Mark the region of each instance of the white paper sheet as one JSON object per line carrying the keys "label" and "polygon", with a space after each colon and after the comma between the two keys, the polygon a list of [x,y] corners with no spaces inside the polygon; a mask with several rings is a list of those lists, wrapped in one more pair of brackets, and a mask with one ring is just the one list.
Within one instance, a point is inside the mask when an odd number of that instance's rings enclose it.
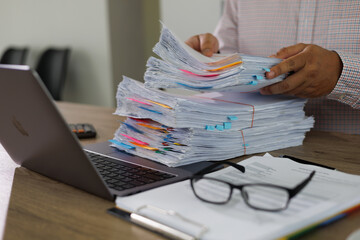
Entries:
{"label": "white paper sheet", "polygon": [[[287,159],[267,157],[253,157],[240,163],[247,169],[244,175],[236,170],[229,168],[210,174],[214,177],[225,179],[234,183],[239,182],[267,182],[289,187],[293,187],[309,176],[311,171],[315,170],[316,174],[310,182],[290,203],[289,208],[279,213],[271,213],[254,210],[245,205],[239,193],[235,191],[231,201],[225,205],[217,205],[205,203],[197,199],[192,193],[189,180],[152,190],[128,197],[118,197],[116,202],[119,207],[132,211],[145,204],[156,206],[168,210],[173,210],[188,218],[195,220],[206,225],[210,230],[204,235],[204,239],[239,239],[239,235],[243,239],[274,239],[284,236],[313,223],[324,219],[360,203],[360,176],[347,174],[340,172],[309,165],[300,164]],[[166,218],[165,222],[189,233],[195,234],[195,230],[185,227],[178,221],[172,222]],[[147,215],[160,221],[164,221],[161,215],[148,212]]]}
{"label": "white paper sheet", "polygon": [[15,169],[18,165],[12,161],[12,160],[3,147],[0,144],[0,236],[3,236],[7,212],[10,196],[11,190],[14,174]]}

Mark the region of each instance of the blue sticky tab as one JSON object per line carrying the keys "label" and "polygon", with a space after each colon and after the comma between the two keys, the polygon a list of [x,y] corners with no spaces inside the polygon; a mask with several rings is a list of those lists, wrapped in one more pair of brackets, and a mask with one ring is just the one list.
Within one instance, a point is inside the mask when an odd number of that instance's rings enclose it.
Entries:
{"label": "blue sticky tab", "polygon": [[133,150],[135,149],[135,147],[127,144],[125,144],[116,140],[107,140],[110,142],[123,147],[128,149]]}
{"label": "blue sticky tab", "polygon": [[232,121],[238,120],[238,117],[236,116],[228,116],[227,118]]}
{"label": "blue sticky tab", "polygon": [[146,110],[150,112],[156,113],[159,114],[163,114],[163,113],[153,110],[140,106],[138,107],[145,110]]}
{"label": "blue sticky tab", "polygon": [[144,132],[127,123],[123,122],[120,121],[120,122],[132,130],[138,133],[143,134]]}
{"label": "blue sticky tab", "polygon": [[247,85],[257,85],[259,83],[257,81],[253,80],[254,81],[250,81]]}
{"label": "blue sticky tab", "polygon": [[223,131],[224,130],[224,126],[222,125],[216,125],[216,129],[220,130],[218,131]]}
{"label": "blue sticky tab", "polygon": [[262,69],[266,72],[270,72],[270,69],[268,68],[264,68]]}
{"label": "blue sticky tab", "polygon": [[253,78],[256,80],[260,80],[264,79],[264,77],[260,75],[253,75]]}
{"label": "blue sticky tab", "polygon": [[189,88],[194,89],[210,89],[213,87],[196,87],[192,86],[182,83],[176,82],[176,84]]}
{"label": "blue sticky tab", "polygon": [[212,131],[215,130],[215,127],[211,125],[206,125],[205,127],[205,131],[206,130]]}
{"label": "blue sticky tab", "polygon": [[232,125],[231,122],[225,122],[223,123],[224,129],[231,129]]}
{"label": "blue sticky tab", "polygon": [[250,145],[248,144],[244,144],[241,146],[247,147]]}

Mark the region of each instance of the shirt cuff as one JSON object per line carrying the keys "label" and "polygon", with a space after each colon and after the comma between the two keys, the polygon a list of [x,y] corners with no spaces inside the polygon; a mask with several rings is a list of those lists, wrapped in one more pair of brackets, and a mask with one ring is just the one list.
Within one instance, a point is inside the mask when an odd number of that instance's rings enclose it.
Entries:
{"label": "shirt cuff", "polygon": [[343,67],[342,72],[335,87],[331,93],[327,97],[327,98],[335,100],[351,106],[351,107],[359,109],[360,108],[360,104],[359,100],[360,96],[360,60],[359,56],[340,52],[337,51],[337,53],[341,59],[343,63]]}

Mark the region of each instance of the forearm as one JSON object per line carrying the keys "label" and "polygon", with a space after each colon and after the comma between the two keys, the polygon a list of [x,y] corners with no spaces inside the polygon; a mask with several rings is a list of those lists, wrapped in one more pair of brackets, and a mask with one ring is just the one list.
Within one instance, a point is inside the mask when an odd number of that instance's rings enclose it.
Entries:
{"label": "forearm", "polygon": [[350,54],[337,51],[337,52],[341,59],[343,63],[343,67],[342,72],[338,81],[335,87],[331,93],[327,96],[329,99],[333,99],[348,105],[356,109],[360,109],[360,56],[355,54]]}

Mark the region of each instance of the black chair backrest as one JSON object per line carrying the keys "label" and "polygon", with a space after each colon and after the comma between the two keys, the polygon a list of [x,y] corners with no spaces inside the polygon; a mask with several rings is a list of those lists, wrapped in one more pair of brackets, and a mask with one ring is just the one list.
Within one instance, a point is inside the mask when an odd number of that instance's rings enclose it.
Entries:
{"label": "black chair backrest", "polygon": [[0,60],[0,63],[3,64],[9,64],[24,65],[26,61],[26,57],[28,52],[28,48],[8,48],[3,54]]}
{"label": "black chair backrest", "polygon": [[36,70],[46,86],[55,100],[61,100],[61,95],[64,85],[66,76],[69,57],[70,49],[67,48],[63,49],[59,49],[49,48],[42,54],[38,63]]}

